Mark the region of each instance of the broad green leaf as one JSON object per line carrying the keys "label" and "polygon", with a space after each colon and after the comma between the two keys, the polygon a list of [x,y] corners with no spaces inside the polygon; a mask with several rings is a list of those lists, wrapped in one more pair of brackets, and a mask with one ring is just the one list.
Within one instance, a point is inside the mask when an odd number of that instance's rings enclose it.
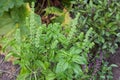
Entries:
{"label": "broad green leaf", "polygon": [[116,36],[120,37],[120,33],[117,33]]}
{"label": "broad green leaf", "polygon": [[87,62],[86,58],[82,56],[78,55],[73,55],[72,60],[74,62],[78,64],[86,64]]}
{"label": "broad green leaf", "polygon": [[54,80],[56,76],[54,72],[53,74],[52,70],[51,72],[48,72],[46,76],[46,80]]}
{"label": "broad green leaf", "polygon": [[24,4],[22,5],[18,8],[16,7],[12,8],[10,12],[3,13],[2,17],[1,15],[0,18],[0,35],[5,35],[5,34],[13,32],[15,28],[19,28],[20,27],[22,31],[22,33],[28,32],[24,30],[28,30],[24,28],[26,28],[24,24],[26,17],[29,16],[30,10],[29,5],[28,4]]}
{"label": "broad green leaf", "polygon": [[105,76],[103,75],[101,75],[100,78],[105,79]]}
{"label": "broad green leaf", "polygon": [[0,16],[2,16],[5,11],[9,11],[8,10],[13,8],[14,7],[19,7],[23,4],[23,0],[0,0]]}
{"label": "broad green leaf", "polygon": [[73,54],[80,54],[82,51],[82,49],[75,47],[71,47],[70,49],[70,53]]}
{"label": "broad green leaf", "polygon": [[94,1],[90,0],[89,5],[92,9],[93,6],[93,2]]}
{"label": "broad green leaf", "polygon": [[68,68],[69,64],[69,63],[63,60],[62,60],[57,64],[56,69],[56,73],[59,73],[63,72]]}
{"label": "broad green leaf", "polygon": [[74,67],[72,67],[74,71],[77,75],[79,75],[83,74],[83,72],[81,68],[78,64],[73,64],[72,66]]}
{"label": "broad green leaf", "polygon": [[15,23],[13,19],[12,19],[8,13],[5,13],[4,15],[0,17],[0,35],[4,35],[9,32],[12,32],[12,29],[15,29],[16,24]]}

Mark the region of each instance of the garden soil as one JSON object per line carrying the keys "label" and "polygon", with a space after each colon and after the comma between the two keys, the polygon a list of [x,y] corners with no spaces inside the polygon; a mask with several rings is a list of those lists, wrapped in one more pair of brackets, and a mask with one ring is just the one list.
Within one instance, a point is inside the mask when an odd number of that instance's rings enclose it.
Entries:
{"label": "garden soil", "polygon": [[114,67],[112,68],[113,76],[113,80],[120,80],[120,48],[119,48],[116,53],[111,55],[109,59],[110,64],[115,64],[119,67]]}
{"label": "garden soil", "polygon": [[12,62],[9,62],[5,61],[5,56],[4,55],[0,55],[0,80],[16,80],[17,75],[18,75],[20,70],[20,66],[18,65],[13,65]]}

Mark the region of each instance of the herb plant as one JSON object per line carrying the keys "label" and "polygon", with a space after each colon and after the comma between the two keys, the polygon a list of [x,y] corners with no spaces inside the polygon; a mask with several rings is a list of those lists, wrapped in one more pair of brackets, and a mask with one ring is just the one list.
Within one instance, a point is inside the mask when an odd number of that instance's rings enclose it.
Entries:
{"label": "herb plant", "polygon": [[[24,38],[22,38],[20,32],[21,32],[19,28],[17,30],[16,28],[15,37],[7,44],[7,48],[9,45],[11,48],[11,50],[9,52],[8,57],[12,55],[13,56],[16,58],[15,63],[20,65],[21,68],[20,73],[18,77],[18,80],[55,80],[53,79],[62,80],[70,80],[77,79],[75,80],[84,79],[89,79],[90,75],[88,73],[88,54],[90,51],[90,50],[94,45],[94,44],[90,38],[92,35],[93,37],[93,32],[94,32],[92,28],[88,28],[90,29],[86,32],[86,34],[83,32],[79,32],[76,27],[79,15],[73,20],[72,21],[68,28],[67,27],[64,31],[63,28],[59,23],[48,24],[50,25],[46,26],[45,24],[38,23],[39,19],[35,16],[34,11],[33,4],[31,9],[30,16],[26,18],[26,29],[28,29],[28,32]],[[68,32],[67,28],[68,29],[70,30]]]}
{"label": "herb plant", "polygon": [[[108,57],[115,52],[118,47],[119,41],[119,36],[120,27],[119,23],[120,19],[119,11],[120,7],[119,5],[120,1],[116,0],[77,0],[73,1],[73,8],[72,12],[76,15],[78,13],[80,13],[78,28],[81,31],[86,32],[91,26],[95,32],[95,35],[93,36],[92,37],[95,44],[94,48],[91,50],[92,54],[90,54],[89,61],[89,65],[94,64],[92,65],[93,69],[92,72],[90,69],[91,74],[95,74],[97,75],[97,72],[94,66],[100,67],[96,69],[102,70],[102,66],[104,66],[104,62],[106,62]],[[108,66],[107,64],[106,68]],[[105,74],[108,75],[110,74]],[[102,57],[101,55],[102,53]],[[97,63],[96,61],[97,59]],[[95,71],[96,73],[94,73]],[[112,80],[111,78],[110,80]]]}
{"label": "herb plant", "polygon": [[[119,30],[120,32],[119,24],[120,18],[119,11],[120,7],[119,5],[120,1],[116,0],[66,0],[69,2],[62,0],[61,4],[62,3],[68,4],[68,9],[65,8],[62,10],[52,6],[45,8],[44,11],[46,11],[46,15],[53,14],[58,17],[51,18],[53,23],[47,24],[42,24],[41,17],[35,14],[34,10],[40,10],[35,7],[33,2],[31,8],[27,2],[32,3],[30,2],[36,0],[24,0],[16,1],[12,0],[8,2],[6,1],[0,1],[0,9],[1,7],[0,16],[0,36],[11,30],[10,33],[14,33],[10,37],[2,36],[1,40],[3,39],[2,45],[3,52],[7,51],[6,59],[9,59],[9,57],[13,56],[15,60],[14,59],[14,64],[20,64],[20,73],[17,77],[17,80],[111,80],[113,79],[111,69],[112,71],[112,67],[116,67],[116,65],[110,65],[107,60],[109,56],[115,52],[119,45],[120,41],[120,35]],[[69,16],[72,14],[72,18]],[[71,10],[71,12],[68,11]]]}

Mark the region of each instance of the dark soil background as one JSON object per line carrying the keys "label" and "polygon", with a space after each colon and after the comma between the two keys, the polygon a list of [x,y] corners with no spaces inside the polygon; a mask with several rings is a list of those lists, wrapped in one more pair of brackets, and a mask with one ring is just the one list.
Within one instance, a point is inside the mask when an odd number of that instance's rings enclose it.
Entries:
{"label": "dark soil background", "polygon": [[18,75],[20,70],[20,66],[18,65],[13,65],[12,62],[9,62],[5,61],[5,56],[4,55],[0,55],[0,80],[16,80],[17,75]]}
{"label": "dark soil background", "polygon": [[113,78],[114,76],[113,80],[120,80],[120,49],[119,47],[116,53],[111,55],[109,59],[109,61],[111,64],[115,64],[119,67],[113,67],[112,71],[113,73]]}

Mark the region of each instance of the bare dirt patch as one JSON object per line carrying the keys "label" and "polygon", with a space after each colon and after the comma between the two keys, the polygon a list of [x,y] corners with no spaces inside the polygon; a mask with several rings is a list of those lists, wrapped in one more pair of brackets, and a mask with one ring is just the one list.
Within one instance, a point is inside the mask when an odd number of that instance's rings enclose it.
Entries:
{"label": "bare dirt patch", "polygon": [[20,66],[18,65],[13,65],[12,62],[8,62],[4,60],[5,58],[5,56],[4,55],[0,55],[0,80],[16,80],[17,75],[18,75],[20,70]]}

